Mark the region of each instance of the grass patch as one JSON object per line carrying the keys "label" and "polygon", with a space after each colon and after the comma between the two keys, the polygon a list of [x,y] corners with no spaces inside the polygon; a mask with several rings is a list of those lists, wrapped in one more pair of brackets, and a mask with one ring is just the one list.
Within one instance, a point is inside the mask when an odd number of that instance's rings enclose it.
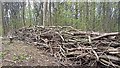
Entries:
{"label": "grass patch", "polygon": [[5,51],[1,51],[0,54],[0,59],[4,58],[4,56],[10,51],[6,50]]}
{"label": "grass patch", "polygon": [[24,54],[20,54],[18,55],[14,55],[13,58],[14,61],[23,62],[21,61],[28,60],[30,57],[28,55]]}

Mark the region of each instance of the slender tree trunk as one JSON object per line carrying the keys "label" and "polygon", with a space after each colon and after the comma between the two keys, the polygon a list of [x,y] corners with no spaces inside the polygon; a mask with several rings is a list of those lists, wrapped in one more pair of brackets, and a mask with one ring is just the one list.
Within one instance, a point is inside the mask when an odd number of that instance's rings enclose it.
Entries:
{"label": "slender tree trunk", "polygon": [[[53,24],[51,21],[51,2],[49,3],[49,7],[50,19],[49,17],[50,22],[49,20],[50,25],[54,25]],[[51,1],[51,0],[50,0],[50,1]]]}
{"label": "slender tree trunk", "polygon": [[31,18],[32,20],[31,15],[31,7],[30,0],[28,0],[28,4],[29,14],[29,21],[30,25],[28,26],[32,26]]}
{"label": "slender tree trunk", "polygon": [[[41,24],[39,25],[43,25],[43,10],[41,10]],[[43,6],[44,2],[41,3],[41,8],[43,8]]]}
{"label": "slender tree trunk", "polygon": [[23,26],[26,26],[25,21],[25,2],[23,2]]}
{"label": "slender tree trunk", "polygon": [[102,21],[102,30],[105,31],[105,26],[106,28],[105,23],[106,23],[105,20],[106,17],[104,16],[106,15],[105,12],[105,2],[103,2],[102,5],[103,16]]}
{"label": "slender tree trunk", "polygon": [[[1,9],[0,14],[0,26],[1,24],[0,28],[2,28],[1,30],[4,29],[3,28],[2,21],[2,9],[3,11],[2,6],[2,2],[0,0],[0,11]],[[2,30],[0,33],[0,35],[4,36],[3,35]]]}
{"label": "slender tree trunk", "polygon": [[118,13],[119,13],[118,18],[118,30],[120,33],[120,0],[118,3],[118,10],[119,8]]}
{"label": "slender tree trunk", "polygon": [[75,19],[78,19],[78,3],[76,1],[75,6],[75,10],[76,14],[75,15]]}
{"label": "slender tree trunk", "polygon": [[44,2],[43,5],[43,26],[45,26],[46,20],[46,6],[47,2]]}
{"label": "slender tree trunk", "polygon": [[4,12],[5,14],[4,8],[5,10],[6,2],[3,6],[3,2],[1,8],[2,6],[2,19],[3,31],[3,36],[7,35],[6,34],[6,29],[7,27],[5,23],[7,23],[5,21],[4,14],[5,16]]}
{"label": "slender tree trunk", "polygon": [[88,26],[89,23],[88,22],[89,10],[88,2],[86,2],[86,16],[85,14],[86,20],[86,30],[89,30],[89,24]]}

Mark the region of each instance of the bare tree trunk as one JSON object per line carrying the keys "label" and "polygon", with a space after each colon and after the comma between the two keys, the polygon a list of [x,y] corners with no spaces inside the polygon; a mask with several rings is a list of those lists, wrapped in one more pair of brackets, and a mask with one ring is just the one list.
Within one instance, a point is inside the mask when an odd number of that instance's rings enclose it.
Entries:
{"label": "bare tree trunk", "polygon": [[4,37],[6,33],[6,29],[5,31],[6,27],[4,17],[4,12],[5,6],[4,8],[5,4],[4,6],[2,2],[1,8],[2,6],[2,11],[1,9],[2,13],[2,19],[3,31],[3,35]]}
{"label": "bare tree trunk", "polygon": [[28,26],[32,26],[31,17],[31,7],[30,0],[28,0],[28,3],[29,15],[30,16],[29,21],[30,25]]}
{"label": "bare tree trunk", "polygon": [[86,7],[86,16],[85,14],[86,20],[86,30],[89,30],[88,20],[89,12],[88,13],[89,10],[88,1],[85,3]]}
{"label": "bare tree trunk", "polygon": [[[49,3],[49,12],[50,12],[50,18],[49,17],[50,21],[49,21],[50,25],[53,25],[53,23],[51,22],[51,2]],[[51,1],[51,0],[50,0]]]}
{"label": "bare tree trunk", "polygon": [[118,30],[120,33],[120,0],[118,3],[118,10],[119,8],[118,13],[119,13],[118,16]]}
{"label": "bare tree trunk", "polygon": [[76,14],[75,15],[75,19],[78,19],[78,3],[76,1],[75,6],[75,10]]}
{"label": "bare tree trunk", "polygon": [[[0,14],[0,26],[1,24],[0,28],[2,28],[2,2],[0,2],[0,11],[1,9]],[[2,35],[2,31],[1,30],[0,35]]]}
{"label": "bare tree trunk", "polygon": [[43,5],[43,26],[45,26],[46,18],[45,20],[46,16],[46,2],[44,2]]}
{"label": "bare tree trunk", "polygon": [[[40,25],[44,24],[43,23],[43,10],[41,10],[41,24]],[[44,5],[43,1],[41,4],[41,8],[43,8],[43,3]]]}
{"label": "bare tree trunk", "polygon": [[23,2],[23,26],[26,26],[25,21],[25,2]]}

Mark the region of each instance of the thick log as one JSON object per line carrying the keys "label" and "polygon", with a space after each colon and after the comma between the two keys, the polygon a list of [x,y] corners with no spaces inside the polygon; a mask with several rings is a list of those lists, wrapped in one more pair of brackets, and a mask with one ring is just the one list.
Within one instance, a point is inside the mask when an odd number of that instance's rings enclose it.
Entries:
{"label": "thick log", "polygon": [[119,32],[116,32],[112,33],[106,33],[102,35],[92,38],[91,40],[96,40],[100,39],[104,37],[113,36],[120,35],[120,33]]}
{"label": "thick log", "polygon": [[113,60],[118,61],[120,61],[120,58],[115,56],[109,55],[104,55],[102,56],[98,56],[101,58]]}
{"label": "thick log", "polygon": [[100,62],[105,65],[108,66],[112,65],[114,67],[120,68],[120,66],[116,64],[110,62],[103,59],[100,59]]}

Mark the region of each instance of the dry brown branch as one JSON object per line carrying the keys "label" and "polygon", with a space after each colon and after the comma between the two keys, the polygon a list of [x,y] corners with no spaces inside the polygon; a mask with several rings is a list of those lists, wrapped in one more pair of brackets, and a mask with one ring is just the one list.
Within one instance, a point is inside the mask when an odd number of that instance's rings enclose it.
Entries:
{"label": "dry brown branch", "polygon": [[2,60],[5,61],[10,62],[15,63],[17,62],[12,60],[6,59]]}
{"label": "dry brown branch", "polygon": [[115,36],[120,34],[119,32],[115,32],[113,33],[106,33],[102,35],[92,38],[92,40],[97,40],[104,37],[111,36]]}
{"label": "dry brown branch", "polygon": [[[108,66],[112,64],[110,62],[103,59],[100,59],[100,62],[105,65]],[[120,66],[115,64],[113,64],[114,66],[119,68]]]}
{"label": "dry brown branch", "polygon": [[93,52],[95,55],[97,59],[97,61],[99,61],[99,57],[95,50],[91,47]]}

